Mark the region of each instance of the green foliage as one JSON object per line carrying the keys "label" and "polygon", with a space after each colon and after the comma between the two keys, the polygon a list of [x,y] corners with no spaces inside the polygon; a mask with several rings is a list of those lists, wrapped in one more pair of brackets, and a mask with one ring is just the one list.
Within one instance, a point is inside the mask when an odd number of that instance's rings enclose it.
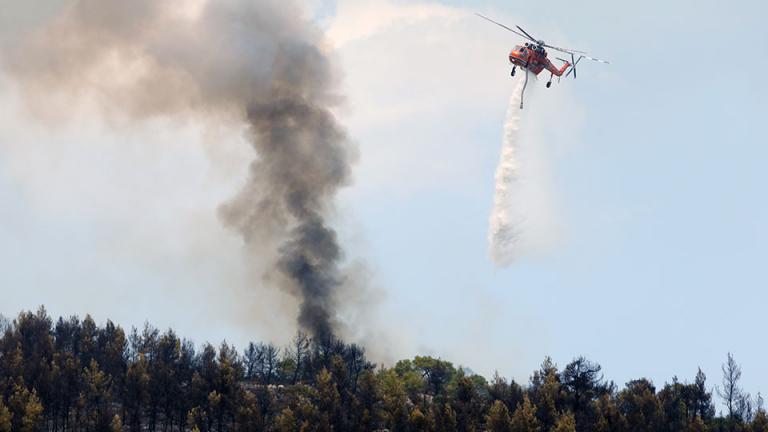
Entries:
{"label": "green foliage", "polygon": [[22,385],[16,384],[13,389],[13,392],[9,398],[10,411],[12,412],[12,430],[22,432],[35,432],[43,430],[43,406],[38,397],[35,390],[30,391]]}
{"label": "green foliage", "polygon": [[556,421],[552,432],[576,432],[576,421],[573,413],[569,412],[563,412]]}
{"label": "green foliage", "polygon": [[418,371],[411,360],[400,360],[395,365],[393,369],[394,372],[403,385],[410,399],[415,400],[423,394],[427,392],[427,384],[421,371]]}
{"label": "green foliage", "polygon": [[757,411],[754,418],[752,422],[750,432],[768,432],[768,416],[765,411],[761,406]]}
{"label": "green foliage", "polygon": [[318,342],[300,333],[284,350],[270,343],[251,343],[240,353],[229,344],[195,346],[169,330],[162,332],[149,325],[127,333],[108,320],[102,328],[90,317],[52,320],[43,307],[35,313],[23,312],[13,322],[3,321],[0,331],[0,432],[73,431],[196,431],[200,432],[345,431],[359,432],[379,430],[398,432],[422,431],[585,432],[720,432],[768,432],[768,421],[759,396],[755,402],[738,386],[742,371],[729,354],[720,393],[731,398],[724,417],[717,417],[703,371],[699,370],[691,384],[674,378],[658,390],[646,379],[632,380],[621,390],[603,379],[600,365],[579,356],[560,371],[552,359],[546,358],[526,387],[495,374],[491,381],[439,358],[420,356],[378,369],[366,360],[363,348],[329,338]]}
{"label": "green foliage", "polygon": [[433,420],[427,415],[426,415],[417,407],[411,412],[408,423],[409,425],[409,430],[416,432],[427,432],[433,429]]}
{"label": "green foliage", "polygon": [[686,429],[685,428],[686,432],[705,432],[709,430],[708,428],[700,416],[696,415],[693,419],[688,425]]}
{"label": "green foliage", "polygon": [[543,430],[542,422],[536,417],[536,408],[532,403],[526,394],[522,403],[517,408],[512,418],[512,432],[539,432]]}
{"label": "green foliage", "polygon": [[298,423],[296,417],[290,407],[286,407],[278,416],[275,422],[275,432],[293,432],[297,430]]}
{"label": "green foliage", "polygon": [[357,394],[354,400],[354,407],[352,411],[352,423],[355,430],[364,431],[374,430],[376,426],[380,423],[380,410],[378,402],[381,400],[381,394],[376,377],[373,371],[369,369],[361,373],[357,389]]}
{"label": "green foliage", "polygon": [[149,377],[147,361],[144,354],[139,354],[137,359],[128,366],[124,381],[125,383],[123,391],[125,396],[125,401],[124,405],[128,414],[129,423],[132,430],[138,430],[140,425],[142,411],[147,401],[148,397]]}
{"label": "green foliage", "polygon": [[605,383],[601,371],[601,366],[583,357],[578,357],[564,368],[560,376],[564,397],[562,407],[570,410],[575,417],[577,430],[594,430],[597,417],[596,413],[592,410],[594,401],[602,395],[612,391],[612,384]]}
{"label": "green foliage", "polygon": [[628,430],[633,432],[647,431],[649,427],[653,430],[661,429],[660,423],[662,413],[659,400],[656,396],[654,386],[646,379],[633,380],[629,382],[626,387],[619,395],[619,407],[622,414],[626,419],[628,426]]}
{"label": "green foliage", "polygon": [[437,431],[444,432],[455,432],[459,430],[459,426],[456,413],[448,402],[443,404],[437,404],[433,406],[433,410],[435,421]]}
{"label": "green foliage", "polygon": [[406,383],[401,380],[396,370],[388,369],[380,372],[378,376],[379,383],[382,396],[382,402],[384,414],[385,424],[388,428],[398,431],[405,430],[408,417],[408,405],[409,399],[406,390]]}
{"label": "green foliage", "polygon": [[504,403],[499,400],[496,400],[491,407],[486,418],[486,426],[489,432],[512,432],[512,421],[508,409]]}
{"label": "green foliage", "polygon": [[699,417],[703,423],[711,422],[715,414],[715,408],[712,402],[712,393],[707,389],[706,380],[706,376],[703,371],[699,368],[695,377],[694,383],[687,386],[688,390],[687,398],[689,402],[689,416],[692,420]]}
{"label": "green foliage", "polygon": [[236,419],[237,431],[244,432],[254,432],[264,430],[264,424],[258,402],[254,394],[250,393],[245,393],[241,400],[237,401],[237,415]]}
{"label": "green foliage", "polygon": [[[523,401],[523,388],[513,380],[509,383],[496,372],[487,389],[489,401],[501,400],[508,408],[513,408]],[[531,388],[530,393],[535,393],[535,389]]]}
{"label": "green foliage", "polygon": [[627,430],[626,419],[619,410],[614,398],[607,394],[604,394],[594,402],[594,410],[596,414],[595,427],[595,432],[619,432]]}
{"label": "green foliage", "polygon": [[191,430],[204,431],[208,430],[208,423],[209,425],[208,417],[206,413],[201,407],[198,406],[193,408],[188,412],[186,420],[187,427],[191,429]]}
{"label": "green foliage", "polygon": [[319,409],[321,417],[321,422],[320,426],[321,430],[331,430],[333,425],[338,425],[339,421],[341,396],[334,378],[327,369],[322,369],[317,376],[315,385],[318,395],[316,404]]}
{"label": "green foliage", "polygon": [[83,388],[80,398],[80,406],[84,407],[85,415],[85,422],[88,426],[88,429],[107,430],[112,419],[109,413],[109,403],[111,399],[111,380],[100,368],[96,360],[92,359],[89,366],[83,372],[82,378]]}
{"label": "green foliage", "polygon": [[115,414],[110,424],[109,431],[112,432],[122,432],[122,420],[121,420],[119,415]]}
{"label": "green foliage", "polygon": [[657,396],[660,402],[661,408],[664,414],[662,423],[665,430],[680,431],[685,430],[690,420],[690,414],[692,410],[691,402],[689,397],[690,391],[689,387],[679,382],[675,376],[671,384],[666,384],[662,390],[658,392]]}
{"label": "green foliage", "polygon": [[435,396],[440,395],[448,383],[449,383],[456,372],[456,370],[450,362],[445,361],[427,356],[416,356],[412,362],[412,367],[420,376],[426,386],[426,391]]}
{"label": "green foliage", "polygon": [[2,397],[0,397],[0,432],[12,432],[12,415],[10,410],[3,404]]}
{"label": "green foliage", "polygon": [[453,399],[453,406],[457,415],[458,426],[460,430],[475,430],[480,428],[480,422],[486,402],[486,398],[483,395],[487,386],[486,380],[479,381],[466,376],[460,372],[456,381]]}
{"label": "green foliage", "polygon": [[531,391],[532,396],[537,407],[537,416],[541,421],[545,429],[548,430],[553,427],[559,415],[558,404],[563,404],[567,395],[561,388],[560,377],[557,368],[548,356],[541,366],[541,370],[535,373],[531,380],[533,385]]}

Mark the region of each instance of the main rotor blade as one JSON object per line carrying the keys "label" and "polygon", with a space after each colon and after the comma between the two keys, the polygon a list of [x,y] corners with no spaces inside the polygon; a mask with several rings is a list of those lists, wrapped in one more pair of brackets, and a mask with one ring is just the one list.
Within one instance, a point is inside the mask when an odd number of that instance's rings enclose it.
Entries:
{"label": "main rotor blade", "polygon": [[610,64],[610,62],[605,60],[600,59],[591,57],[584,55],[582,55],[582,57],[590,60],[599,62],[607,64]]}
{"label": "main rotor blade", "polygon": [[538,40],[534,38],[518,25],[515,26],[521,31],[532,41],[538,44]]}
{"label": "main rotor blade", "polygon": [[[487,17],[479,13],[474,14],[478,16],[511,32],[528,39],[534,43],[539,44],[538,40],[534,38],[518,25],[516,26],[523,34],[505,25]],[[577,54],[581,57],[591,60],[603,63],[610,64],[608,61],[586,56],[586,52],[582,51],[558,47],[546,44],[542,44],[543,46],[562,52],[572,54]]]}
{"label": "main rotor blade", "polygon": [[474,14],[501,27],[522,37],[526,38],[526,36],[510,28],[505,25],[493,20],[478,13]]}
{"label": "main rotor blade", "polygon": [[563,52],[574,54],[578,54],[580,58],[585,58],[590,60],[599,62],[607,64],[611,64],[609,61],[596,58],[592,57],[586,55],[586,52],[561,48],[545,44],[546,47],[557,50]]}
{"label": "main rotor blade", "polygon": [[558,47],[546,44],[543,46],[553,49],[563,52],[567,53],[580,54],[584,54],[587,52],[575,50],[563,48]]}

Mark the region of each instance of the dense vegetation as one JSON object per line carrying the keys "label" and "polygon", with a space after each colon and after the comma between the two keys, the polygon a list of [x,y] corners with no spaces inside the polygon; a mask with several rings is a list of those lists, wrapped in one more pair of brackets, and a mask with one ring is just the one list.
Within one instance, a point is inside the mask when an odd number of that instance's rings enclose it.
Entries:
{"label": "dense vegetation", "polygon": [[313,341],[298,333],[290,347],[280,349],[270,344],[250,344],[241,354],[224,342],[218,349],[205,344],[200,351],[170,330],[163,333],[148,325],[129,334],[109,321],[101,328],[89,317],[52,320],[42,308],[37,313],[23,312],[12,322],[0,319],[0,431],[76,430],[81,431],[159,430],[236,431],[532,431],[536,432],[599,431],[768,431],[768,421],[759,396],[755,401],[739,387],[740,369],[730,355],[723,367],[723,382],[716,388],[724,402],[722,414],[716,415],[711,392],[700,369],[691,384],[674,379],[660,388],[643,378],[628,382],[622,389],[604,380],[599,364],[578,357],[561,370],[547,357],[525,386],[495,375],[490,382],[442,360],[424,356],[401,361],[391,368],[377,367],[367,361],[362,348],[337,341]]}

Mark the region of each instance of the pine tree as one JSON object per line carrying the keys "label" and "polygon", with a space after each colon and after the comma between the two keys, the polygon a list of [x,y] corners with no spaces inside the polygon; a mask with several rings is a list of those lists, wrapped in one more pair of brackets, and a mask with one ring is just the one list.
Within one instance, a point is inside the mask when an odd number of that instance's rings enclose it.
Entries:
{"label": "pine tree", "polygon": [[601,366],[583,357],[578,357],[566,366],[561,374],[561,380],[567,406],[575,416],[578,428],[582,430],[589,430],[594,429],[594,417],[590,409],[593,402],[603,394],[608,393],[613,385],[605,383],[601,371]]}
{"label": "pine tree", "polygon": [[415,369],[420,372],[421,376],[425,378],[428,388],[434,396],[440,395],[446,385],[453,377],[456,372],[456,370],[450,362],[426,356],[416,356],[412,363]]}
{"label": "pine tree", "polygon": [[221,407],[217,421],[220,429],[223,428],[224,417],[228,413],[232,418],[237,409],[237,402],[240,397],[241,390],[240,383],[243,379],[244,373],[243,366],[238,357],[236,349],[222,342],[219,352],[218,362],[219,366],[217,384],[218,390],[221,395]]}
{"label": "pine tree", "polygon": [[377,404],[381,398],[376,378],[372,370],[368,369],[363,371],[360,377],[352,415],[354,425],[356,430],[363,431],[376,430],[375,426],[378,422],[379,414]]}
{"label": "pine tree", "polygon": [[196,406],[190,410],[187,414],[186,424],[189,429],[193,431],[207,431],[208,429],[209,420],[205,410],[198,406]]}
{"label": "pine tree", "polygon": [[626,430],[626,421],[619,409],[614,398],[607,394],[603,394],[599,399],[594,402],[594,410],[596,418],[595,425],[595,432],[622,432]]}
{"label": "pine tree", "polygon": [[557,405],[561,395],[561,386],[557,372],[556,366],[552,365],[550,369],[543,369],[547,371],[544,377],[544,381],[539,390],[538,407],[537,413],[539,418],[542,422],[545,429],[550,429],[555,423],[559,415],[557,409]]}
{"label": "pine tree", "polygon": [[86,315],[80,326],[78,337],[76,343],[76,351],[79,355],[80,361],[82,365],[89,365],[92,360],[96,359],[97,351],[97,346],[98,328],[94,320],[90,315]]}
{"label": "pine tree", "polygon": [[25,408],[25,413],[21,422],[22,426],[20,430],[22,432],[35,432],[43,429],[43,414],[44,410],[43,406],[35,394],[33,393]]}
{"label": "pine tree", "polygon": [[768,416],[763,408],[759,408],[752,422],[751,427],[751,432],[768,432]]}
{"label": "pine tree", "polygon": [[689,393],[691,393],[690,387],[679,382],[677,377],[673,377],[672,383],[668,383],[658,392],[657,396],[661,406],[663,422],[663,429],[671,431],[681,431],[685,429],[689,422],[691,408],[690,407],[691,403]]}
{"label": "pine tree", "polygon": [[43,406],[37,396],[35,391],[30,391],[22,385],[16,384],[12,394],[9,399],[9,405],[13,415],[12,420],[12,430],[22,432],[35,432],[43,430]]}
{"label": "pine tree", "polygon": [[655,388],[651,382],[646,379],[637,379],[629,382],[624,390],[619,393],[619,408],[626,420],[629,432],[644,432],[650,430],[656,430],[660,429],[661,417],[662,414],[660,404],[655,392]]}
{"label": "pine tree", "polygon": [[459,429],[457,415],[455,411],[448,402],[441,405],[437,404],[433,409],[436,426],[436,430],[442,432],[457,432]]}
{"label": "pine tree", "polygon": [[124,390],[125,398],[124,407],[127,412],[128,420],[128,424],[132,430],[140,430],[142,413],[148,398],[149,375],[147,370],[148,366],[145,355],[141,352],[136,360],[129,365],[125,377],[125,386]]}
{"label": "pine tree", "polygon": [[745,394],[739,383],[742,375],[741,367],[736,363],[731,353],[727,353],[727,362],[721,365],[723,375],[722,382],[722,387],[716,387],[717,391],[727,409],[728,420],[729,426],[729,430],[733,432],[736,428],[736,424],[743,420],[739,414],[739,401],[742,400]]}
{"label": "pine tree", "polygon": [[4,405],[2,399],[2,395],[0,395],[0,432],[12,432],[12,414],[10,410]]}
{"label": "pine tree", "polygon": [[91,429],[104,430],[108,427],[112,419],[109,415],[109,403],[111,399],[111,383],[109,378],[100,368],[98,364],[94,358],[88,367],[83,372],[82,377],[82,381],[84,385],[84,390],[81,396],[85,410],[86,420]]}
{"label": "pine tree", "polygon": [[321,417],[321,422],[319,426],[321,430],[332,430],[331,426],[335,423],[338,418],[340,409],[341,398],[336,385],[331,374],[327,369],[323,368],[318,374],[316,378],[316,387],[318,395],[317,404]]}
{"label": "pine tree", "polygon": [[569,410],[568,412],[564,412],[560,415],[555,423],[554,428],[550,431],[555,432],[576,432],[576,424],[575,419],[572,413]]}
{"label": "pine tree", "polygon": [[688,425],[686,432],[705,432],[708,430],[704,422],[701,417],[697,415]]}
{"label": "pine tree", "polygon": [[209,430],[211,425],[214,421],[218,421],[218,430],[222,430],[222,420],[223,416],[222,411],[222,395],[215,390],[210,392],[207,399],[208,404],[208,408],[207,412],[209,421]]}
{"label": "pine tree", "polygon": [[489,432],[512,432],[512,421],[508,409],[504,403],[499,400],[496,400],[491,407],[486,418],[486,426]]}
{"label": "pine tree", "polygon": [[109,430],[111,431],[109,432],[122,432],[122,421],[119,415],[115,414],[112,419]]}
{"label": "pine tree", "polygon": [[432,419],[425,415],[417,406],[411,413],[409,417],[409,422],[410,430],[417,432],[427,432],[432,430]]}
{"label": "pine tree", "polygon": [[458,421],[459,429],[464,430],[473,430],[478,429],[483,418],[483,401],[479,393],[478,388],[487,388],[487,383],[484,379],[480,382],[476,380],[475,376],[468,377],[461,371],[457,373],[458,379],[451,385],[456,388],[453,392],[453,406],[456,411]]}
{"label": "pine tree", "polygon": [[275,432],[293,432],[297,431],[297,420],[293,412],[290,407],[286,407],[277,417],[275,421]]}
{"label": "pine tree", "polygon": [[406,392],[405,385],[394,370],[390,369],[381,372],[378,376],[382,393],[383,407],[384,414],[388,428],[398,431],[405,430],[408,415],[407,408],[408,397]]}
{"label": "pine tree", "polygon": [[715,416],[715,408],[712,402],[712,394],[707,390],[706,381],[706,376],[703,371],[699,368],[696,375],[694,384],[691,385],[691,399],[692,411],[691,415],[692,419],[698,415],[704,424],[708,422]]}
{"label": "pine tree", "polygon": [[233,429],[240,432],[251,432],[262,431],[264,428],[263,419],[255,395],[250,392],[239,392],[240,395],[236,403],[236,423],[237,427]]}
{"label": "pine tree", "polygon": [[541,432],[543,428],[541,423],[536,416],[536,408],[529,399],[527,395],[525,395],[522,404],[519,404],[512,418],[512,432]]}

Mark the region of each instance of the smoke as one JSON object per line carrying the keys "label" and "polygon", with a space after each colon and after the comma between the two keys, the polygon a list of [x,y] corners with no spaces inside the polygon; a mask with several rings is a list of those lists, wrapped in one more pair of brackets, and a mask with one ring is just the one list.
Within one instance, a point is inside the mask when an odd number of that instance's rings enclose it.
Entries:
{"label": "smoke", "polygon": [[[518,145],[522,110],[520,109],[523,87],[525,83],[524,77],[520,76],[516,79],[516,84],[507,109],[501,153],[495,176],[495,183],[494,206],[490,216],[488,238],[490,255],[497,267],[505,267],[511,264],[516,257],[519,238],[519,227],[522,222],[522,215],[519,210],[520,206],[516,201],[515,188],[520,176],[519,150]],[[521,72],[528,73],[524,68]]]}
{"label": "smoke", "polygon": [[0,59],[4,72],[18,84],[20,93],[32,111],[49,120],[65,118],[79,106],[95,106],[108,119],[130,121],[172,116],[186,117],[212,124],[226,122],[245,126],[247,138],[257,153],[242,191],[220,208],[221,221],[241,235],[257,266],[264,269],[256,285],[267,284],[297,298],[299,325],[317,337],[326,338],[338,330],[339,289],[350,282],[341,264],[344,257],[338,239],[328,220],[338,190],[350,182],[350,168],[357,154],[331,111],[342,101],[337,92],[338,74],[324,45],[322,33],[306,20],[296,2],[281,0],[178,1],[174,0],[78,0],[46,8],[45,14],[23,21],[29,24],[1,36]]}

